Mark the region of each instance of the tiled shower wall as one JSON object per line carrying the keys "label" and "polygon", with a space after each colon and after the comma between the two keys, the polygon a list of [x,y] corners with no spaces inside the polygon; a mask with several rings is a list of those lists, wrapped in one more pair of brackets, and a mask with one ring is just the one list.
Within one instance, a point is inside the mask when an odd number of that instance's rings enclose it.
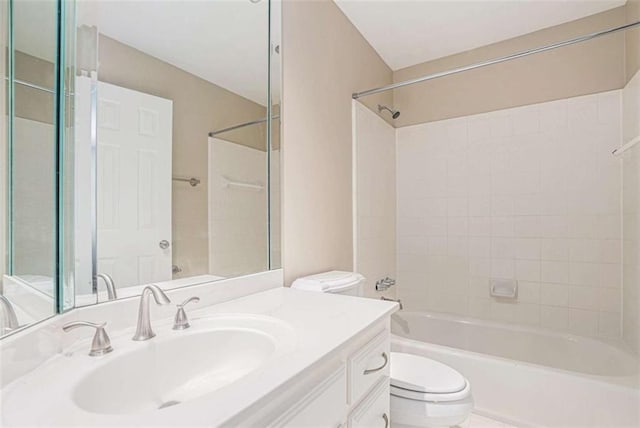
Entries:
{"label": "tiled shower wall", "polygon": [[[397,222],[399,295],[408,309],[446,312],[511,323],[531,325],[596,337],[619,337],[621,333],[621,162],[610,153],[621,143],[621,90],[412,126],[397,129],[397,181],[398,213]],[[517,279],[519,287],[517,301],[506,301],[489,297],[490,278]]]}
{"label": "tiled shower wall", "polygon": [[396,173],[395,152],[395,129],[373,112],[359,102],[353,101],[353,108],[355,131],[355,154],[356,214],[355,269],[365,276],[364,296],[377,298],[382,295],[393,298],[398,287],[392,287],[381,294],[375,290],[375,282],[386,277],[396,278],[396,194],[395,177]]}
{"label": "tiled shower wall", "polygon": [[[625,341],[636,354],[640,353],[640,318],[639,314],[640,306],[640,183],[640,146],[636,146],[623,155],[623,261],[623,336]],[[623,91],[623,141],[629,141],[640,134],[640,71],[631,80]]]}

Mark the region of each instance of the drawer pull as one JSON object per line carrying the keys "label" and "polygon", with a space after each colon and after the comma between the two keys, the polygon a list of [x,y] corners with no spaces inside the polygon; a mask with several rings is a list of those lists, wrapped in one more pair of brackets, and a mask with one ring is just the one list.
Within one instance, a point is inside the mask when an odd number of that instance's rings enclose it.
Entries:
{"label": "drawer pull", "polygon": [[384,419],[385,423],[385,428],[388,428],[389,426],[389,419],[386,413],[383,413],[382,418]]}
{"label": "drawer pull", "polygon": [[388,362],[388,357],[385,351],[384,353],[383,351],[382,355],[384,362],[381,366],[373,369],[367,369],[363,371],[364,375],[366,375],[377,372],[383,369],[387,366]]}

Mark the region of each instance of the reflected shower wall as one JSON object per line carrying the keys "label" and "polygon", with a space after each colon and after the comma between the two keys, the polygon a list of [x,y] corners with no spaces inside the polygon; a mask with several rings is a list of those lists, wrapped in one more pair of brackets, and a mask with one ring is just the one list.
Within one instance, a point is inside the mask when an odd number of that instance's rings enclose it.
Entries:
{"label": "reflected shower wall", "polygon": [[[640,214],[640,145],[637,145],[622,155],[623,161],[623,285],[623,320],[622,325],[624,341],[636,354],[640,353]],[[628,141],[640,135],[640,73],[638,71],[623,90],[623,141]]]}
{"label": "reflected shower wall", "polygon": [[55,207],[56,187],[55,172],[56,152],[54,119],[55,115],[54,102],[55,58],[52,52],[41,52],[34,48],[33,52],[41,56],[37,56],[18,51],[14,51],[14,79],[34,85],[14,84],[14,104],[15,118],[13,122],[11,160],[12,169],[11,184],[11,219],[11,272],[53,297],[53,279],[55,275]]}
{"label": "reflected shower wall", "polygon": [[208,195],[209,217],[209,273],[220,277],[232,277],[260,271],[268,270],[268,244],[267,237],[268,219],[266,213],[268,190],[266,185],[267,167],[267,152],[214,137],[209,139]]}

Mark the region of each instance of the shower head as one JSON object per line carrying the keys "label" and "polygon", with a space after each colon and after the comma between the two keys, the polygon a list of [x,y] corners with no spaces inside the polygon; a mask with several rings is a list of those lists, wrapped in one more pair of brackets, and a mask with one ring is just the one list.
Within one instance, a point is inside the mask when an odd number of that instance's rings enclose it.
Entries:
{"label": "shower head", "polygon": [[378,110],[380,113],[384,110],[386,110],[390,112],[393,119],[397,119],[400,115],[400,112],[397,110],[392,109],[386,106],[380,105],[378,105]]}

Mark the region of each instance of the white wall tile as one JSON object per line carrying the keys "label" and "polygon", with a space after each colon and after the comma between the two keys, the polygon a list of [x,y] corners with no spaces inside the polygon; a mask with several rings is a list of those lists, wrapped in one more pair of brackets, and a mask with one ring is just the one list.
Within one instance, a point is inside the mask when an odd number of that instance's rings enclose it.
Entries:
{"label": "white wall tile", "polygon": [[573,308],[595,310],[599,310],[598,293],[598,288],[585,286],[569,286],[569,307]]}
{"label": "white wall tile", "polygon": [[515,135],[536,133],[540,128],[540,123],[539,106],[528,106],[526,107],[517,108],[512,110],[513,130]]}
{"label": "white wall tile", "polygon": [[[622,333],[624,341],[636,354],[640,354],[640,298],[640,279],[638,273],[640,269],[640,230],[638,223],[640,208],[640,157],[637,147],[623,158],[623,176],[622,191],[624,196],[622,210],[625,214],[623,218],[623,235],[624,243],[623,258],[622,292],[624,296],[622,320],[623,329]],[[624,88],[622,97],[623,115],[622,139],[625,143],[640,134],[640,72],[638,72]],[[615,328],[619,328],[615,323],[615,315],[606,315],[601,314],[601,334],[605,334],[605,325],[609,327],[607,333],[615,333]],[[616,274],[612,271],[606,273],[603,268],[603,285],[608,286],[609,279]]]}
{"label": "white wall tile", "polygon": [[618,338],[622,335],[621,326],[621,318],[620,313],[616,312],[599,312],[598,331],[598,335],[602,337],[609,338]]}
{"label": "white wall tile", "polygon": [[[415,126],[397,131],[399,269],[425,273],[424,283],[431,293],[421,308],[463,314],[507,322],[538,326],[597,337],[616,337],[622,333],[615,320],[622,312],[622,273],[621,166],[609,152],[619,145],[623,131],[620,125],[624,113],[621,90]],[[497,301],[489,296],[490,278],[516,279],[520,287],[516,302]],[[639,204],[640,200],[630,189],[626,192]],[[400,239],[405,234],[413,239]]]}
{"label": "white wall tile", "polygon": [[515,216],[515,236],[521,238],[537,238],[541,236],[541,230],[540,226],[541,220],[540,216]]}
{"label": "white wall tile", "polygon": [[468,216],[468,206],[469,202],[468,198],[449,198],[446,200],[447,204],[447,208],[446,215],[449,216]]}
{"label": "white wall tile", "polygon": [[551,132],[566,129],[567,125],[567,100],[561,100],[543,104],[540,109],[540,130],[544,132]]}
{"label": "white wall tile", "polygon": [[491,259],[491,277],[496,278],[515,279],[515,261],[512,259]]}
{"label": "white wall tile", "polygon": [[491,239],[491,258],[513,259],[515,256],[515,242],[514,238],[505,238],[495,237]]}
{"label": "white wall tile", "polygon": [[541,294],[541,284],[537,282],[522,281],[518,280],[518,302],[535,303],[540,303]]}
{"label": "white wall tile", "polygon": [[479,195],[477,196],[469,197],[468,210],[469,216],[476,217],[491,216],[491,199],[488,195],[486,196]]}
{"label": "white wall tile", "polygon": [[541,239],[541,259],[549,261],[567,261],[569,257],[569,239],[558,239],[548,238],[546,239]]}
{"label": "white wall tile", "polygon": [[533,260],[516,260],[516,279],[523,281],[540,281],[541,275],[541,262]]}
{"label": "white wall tile", "polygon": [[555,284],[543,283],[540,287],[540,303],[543,305],[553,306],[568,307],[569,299],[569,286],[565,284]]}
{"label": "white wall tile", "polygon": [[489,119],[491,131],[491,136],[494,138],[499,138],[511,136],[513,133],[513,122],[511,118],[511,112],[507,111],[500,112],[495,112],[491,114]]}
{"label": "white wall tile", "polygon": [[544,305],[540,307],[541,317],[541,326],[555,330],[566,330],[569,325],[568,317],[569,319],[568,309],[567,307],[545,306]]}
{"label": "white wall tile", "polygon": [[491,217],[469,217],[469,235],[479,237],[487,237],[491,236]]}
{"label": "white wall tile", "polygon": [[569,283],[574,285],[595,286],[599,285],[600,281],[600,264],[594,263],[570,262],[569,265]]}
{"label": "white wall tile", "polygon": [[517,259],[524,260],[541,260],[541,239],[537,238],[515,238],[515,255]]}
{"label": "white wall tile", "polygon": [[615,288],[600,288],[596,290],[598,294],[597,298],[598,304],[598,309],[611,312],[620,311],[620,307],[622,300],[622,293],[621,289]]}
{"label": "white wall tile", "polygon": [[547,261],[543,260],[541,263],[541,281],[549,283],[560,283],[564,284],[569,283],[569,265],[567,262]]}
{"label": "white wall tile", "polygon": [[500,216],[498,217],[491,217],[491,236],[496,237],[514,237],[514,216]]}
{"label": "white wall tile", "polygon": [[569,308],[569,331],[575,334],[589,336],[597,336],[598,330],[599,313],[596,311],[592,311],[580,309],[575,309]]}
{"label": "white wall tile", "polygon": [[597,262],[603,260],[603,246],[602,241],[591,239],[569,239],[569,260],[573,262]]}

